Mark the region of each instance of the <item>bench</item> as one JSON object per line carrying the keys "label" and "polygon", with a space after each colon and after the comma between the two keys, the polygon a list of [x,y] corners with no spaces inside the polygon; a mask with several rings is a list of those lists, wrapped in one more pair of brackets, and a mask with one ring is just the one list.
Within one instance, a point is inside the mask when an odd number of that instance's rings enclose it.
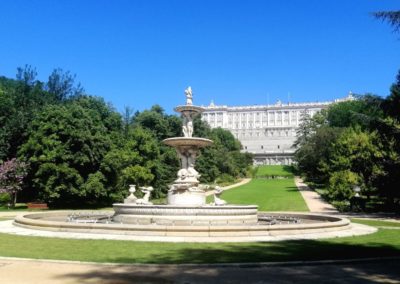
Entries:
{"label": "bench", "polygon": [[28,210],[29,209],[38,209],[42,210],[49,209],[47,203],[42,203],[34,202],[30,202],[32,203],[27,203]]}

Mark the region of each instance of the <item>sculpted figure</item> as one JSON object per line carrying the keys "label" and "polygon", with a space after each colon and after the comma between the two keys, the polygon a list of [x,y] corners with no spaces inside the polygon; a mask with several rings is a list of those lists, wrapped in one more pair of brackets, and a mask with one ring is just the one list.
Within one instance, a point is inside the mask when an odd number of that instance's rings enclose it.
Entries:
{"label": "sculpted figure", "polygon": [[186,105],[191,105],[193,104],[192,97],[193,97],[192,94],[192,90],[190,86],[185,90],[186,100]]}
{"label": "sculpted figure", "polygon": [[195,164],[196,156],[196,151],[192,149],[188,149],[190,150],[187,150],[187,166],[190,167],[188,166],[193,165]]}
{"label": "sculpted figure", "polygon": [[192,137],[193,133],[193,123],[191,119],[189,120],[188,121],[186,126],[187,130],[187,135],[189,135],[184,137]]}
{"label": "sculpted figure", "polygon": [[218,186],[215,187],[214,196],[214,202],[213,204],[218,206],[225,205],[228,203],[224,200],[220,198],[221,193],[222,195],[223,190]]}
{"label": "sculpted figure", "polygon": [[182,118],[183,116],[183,122],[182,129],[184,137],[192,137],[193,133],[193,126],[192,117],[187,113],[183,113]]}
{"label": "sculpted figure", "polygon": [[129,185],[129,189],[130,195],[126,198],[124,199],[124,203],[136,203],[137,198],[136,197],[134,194],[136,190],[135,185]]}
{"label": "sculpted figure", "polygon": [[188,159],[187,154],[186,152],[182,152],[180,151],[178,152],[181,163],[181,168],[183,169],[187,169],[189,164],[188,163]]}
{"label": "sculpted figure", "polygon": [[188,118],[184,115],[183,114],[183,119],[182,130],[184,137],[191,137],[189,136],[188,125]]}
{"label": "sculpted figure", "polygon": [[187,171],[188,171],[189,176],[193,177],[197,179],[201,176],[200,175],[194,168],[194,164],[192,162],[189,166]]}
{"label": "sculpted figure", "polygon": [[177,175],[180,180],[185,180],[189,175],[188,170],[185,168],[179,170]]}
{"label": "sculpted figure", "polygon": [[149,186],[151,187],[142,187],[140,188],[141,190],[144,194],[143,198],[139,199],[136,200],[136,204],[150,205],[154,204],[153,203],[149,201],[150,195],[153,190],[154,190],[153,187]]}

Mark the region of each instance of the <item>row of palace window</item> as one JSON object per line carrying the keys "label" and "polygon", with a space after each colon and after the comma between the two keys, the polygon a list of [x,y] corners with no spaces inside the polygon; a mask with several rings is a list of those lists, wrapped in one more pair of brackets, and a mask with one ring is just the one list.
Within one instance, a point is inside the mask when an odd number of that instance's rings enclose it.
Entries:
{"label": "row of palace window", "polygon": [[[270,125],[292,125],[296,124],[300,122],[302,118],[302,113],[308,113],[312,115],[316,111],[305,110],[301,111],[292,111],[291,117],[289,117],[289,111],[268,112],[268,117],[265,111],[261,116],[260,113],[253,114],[255,113],[240,113],[233,114],[229,112],[228,117],[227,127],[232,129],[249,128],[258,128]],[[210,126],[214,127],[223,126],[223,112],[217,113],[209,113],[203,114],[203,119],[209,122]]]}
{"label": "row of palace window", "polygon": [[[264,146],[262,145],[261,144],[260,149],[264,149]],[[280,149],[280,145],[277,145],[277,149]],[[247,146],[244,146],[244,149],[247,150]]]}
{"label": "row of palace window", "polygon": [[271,137],[275,136],[278,137],[283,137],[296,136],[296,130],[292,129],[287,129],[285,130],[267,130],[264,132],[258,132],[260,131],[254,132],[240,132],[242,133],[235,132],[234,135],[236,138],[253,137],[258,137],[262,136]]}
{"label": "row of palace window", "polygon": [[[310,114],[310,110],[304,110],[300,111],[296,110],[297,111],[276,111],[272,112],[272,111],[260,113],[259,112],[255,113],[251,112],[245,113],[228,113],[228,122],[241,121],[256,121],[254,122],[266,121],[268,117],[270,121],[271,120],[275,120],[276,117],[278,121],[283,119],[285,120],[289,120],[289,113],[291,113],[291,119],[293,120],[300,119],[301,114],[305,112]],[[212,113],[207,113],[203,114],[203,117],[208,120],[223,120],[223,113],[221,112],[214,113],[210,112]]]}

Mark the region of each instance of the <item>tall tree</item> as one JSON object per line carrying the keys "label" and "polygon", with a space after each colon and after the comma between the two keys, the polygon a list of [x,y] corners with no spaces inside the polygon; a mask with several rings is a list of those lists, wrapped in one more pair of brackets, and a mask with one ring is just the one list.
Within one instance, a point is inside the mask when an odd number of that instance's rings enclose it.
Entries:
{"label": "tall tree", "polygon": [[93,106],[98,104],[95,98],[82,98],[63,105],[53,105],[46,107],[32,123],[29,139],[21,148],[19,152],[20,158],[28,161],[31,167],[26,181],[30,185],[25,191],[30,198],[39,198],[53,205],[68,204],[79,202],[88,203],[107,198],[107,192],[103,191],[101,186],[96,186],[105,179],[99,171],[103,158],[111,148],[112,142],[110,131],[106,125],[107,117],[101,117],[100,113],[87,107],[87,105]]}
{"label": "tall tree", "polygon": [[387,21],[393,28],[395,32],[400,32],[400,11],[382,11],[378,12],[374,12],[373,14],[375,17],[384,21]]}
{"label": "tall tree", "polygon": [[69,71],[64,71],[60,68],[58,68],[53,70],[53,71],[50,75],[46,84],[46,90],[51,94],[55,96],[58,101],[63,101],[70,97],[80,96],[84,94],[84,90],[80,83],[75,84],[76,75],[72,75]]}

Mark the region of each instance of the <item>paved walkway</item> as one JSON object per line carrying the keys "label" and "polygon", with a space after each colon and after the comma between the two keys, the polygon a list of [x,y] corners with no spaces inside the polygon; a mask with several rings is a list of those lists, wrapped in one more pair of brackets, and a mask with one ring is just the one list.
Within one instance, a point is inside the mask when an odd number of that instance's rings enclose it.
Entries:
{"label": "paved walkway", "polygon": [[302,195],[310,211],[310,212],[314,213],[331,214],[337,214],[339,213],[332,205],[328,203],[324,200],[322,198],[317,192],[309,188],[303,181],[300,177],[295,177],[295,183]]}
{"label": "paved walkway", "polygon": [[276,283],[280,284],[293,283],[338,283],[342,284],[349,283],[400,283],[400,262],[398,258],[378,259],[366,261],[308,262],[279,263],[207,265],[139,265],[105,264],[35,260],[26,260],[6,258],[0,258],[0,275],[1,283],[10,283],[17,284],[21,283],[60,284],[82,283],[109,284],[142,283]]}

